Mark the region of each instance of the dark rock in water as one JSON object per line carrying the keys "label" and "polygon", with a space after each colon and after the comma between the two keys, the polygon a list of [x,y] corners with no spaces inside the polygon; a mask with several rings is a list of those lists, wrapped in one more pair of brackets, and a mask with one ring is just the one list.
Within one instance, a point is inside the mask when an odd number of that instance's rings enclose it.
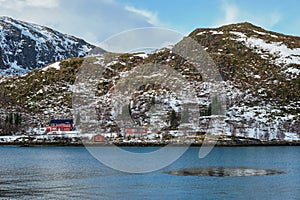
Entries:
{"label": "dark rock in water", "polygon": [[208,167],[206,168],[191,168],[183,169],[176,171],[170,171],[166,172],[167,174],[179,176],[206,176],[227,177],[233,177],[252,176],[260,176],[271,175],[282,174],[286,172],[276,170],[268,169],[244,168],[246,167]]}

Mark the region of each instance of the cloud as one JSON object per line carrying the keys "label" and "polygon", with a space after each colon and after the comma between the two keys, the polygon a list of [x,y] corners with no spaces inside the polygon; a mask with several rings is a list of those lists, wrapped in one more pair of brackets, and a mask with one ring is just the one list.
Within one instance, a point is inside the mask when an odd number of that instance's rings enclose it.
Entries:
{"label": "cloud", "polygon": [[223,9],[225,13],[225,17],[223,22],[220,23],[224,24],[227,24],[234,23],[238,21],[239,13],[239,8],[234,4],[230,4],[226,3],[223,5]]}
{"label": "cloud", "polygon": [[62,32],[82,38],[89,42],[101,47],[109,51],[124,52],[138,51],[138,49],[148,49],[153,50],[168,44],[174,44],[184,37],[181,34],[171,30],[156,28],[150,28],[161,24],[156,13],[146,10],[138,9],[132,6],[125,5],[119,3],[114,0],[74,0],[70,1],[64,0],[0,0],[0,3],[5,3],[9,6],[4,7],[3,4],[0,4],[0,13],[22,20],[50,27]]}
{"label": "cloud", "polygon": [[59,5],[59,4],[58,0],[42,0],[44,1],[38,0],[27,0],[23,2],[25,2],[25,4],[29,5],[27,6],[37,7],[52,8],[58,7]]}
{"label": "cloud", "polygon": [[277,24],[281,21],[282,17],[282,16],[281,14],[277,12],[274,12],[270,14],[270,20],[268,20],[269,26],[271,26],[271,27]]}
{"label": "cloud", "polygon": [[221,19],[217,20],[216,25],[217,26],[219,26],[229,24],[235,23],[239,21],[240,13],[239,9],[237,5],[233,3],[229,3],[225,1],[223,1],[221,5],[221,9],[223,13],[221,14],[223,15]]}
{"label": "cloud", "polygon": [[174,44],[180,41],[185,36],[180,33],[169,29],[160,28],[156,27],[149,27],[145,28],[141,28],[123,32],[119,34],[115,35],[101,43],[99,46],[109,51],[114,52],[122,53],[127,52],[138,52],[144,50],[152,51],[160,48],[169,46],[170,44]]}
{"label": "cloud", "polygon": [[159,23],[158,19],[157,18],[157,14],[146,10],[138,9],[132,6],[127,6],[129,5],[125,6],[125,10],[129,11],[141,16],[145,17],[148,23],[155,25],[158,25]]}
{"label": "cloud", "polygon": [[271,28],[276,25],[280,22],[282,18],[281,14],[275,11],[271,11],[265,12],[265,10],[250,10],[246,8],[242,7],[237,4],[233,2],[229,2],[225,0],[223,0],[221,4],[220,8],[222,12],[222,16],[216,21],[215,26],[219,26],[229,24],[241,22],[246,22],[244,21],[250,22],[256,25],[262,26],[266,28]]}
{"label": "cloud", "polygon": [[0,0],[1,5],[0,7],[14,10],[18,10],[23,9],[27,7],[33,7],[38,8],[36,7],[43,8],[54,8],[59,6],[59,1],[57,0],[20,0]]}
{"label": "cloud", "polygon": [[47,26],[62,32],[82,38],[91,43],[98,44],[105,39],[120,32],[132,29],[152,26],[159,21],[156,16],[156,15],[148,11],[147,12],[136,9],[132,7],[127,7],[113,0],[91,0],[87,1],[83,0],[74,0],[70,1],[64,0],[0,0],[0,14],[8,16],[21,20]]}

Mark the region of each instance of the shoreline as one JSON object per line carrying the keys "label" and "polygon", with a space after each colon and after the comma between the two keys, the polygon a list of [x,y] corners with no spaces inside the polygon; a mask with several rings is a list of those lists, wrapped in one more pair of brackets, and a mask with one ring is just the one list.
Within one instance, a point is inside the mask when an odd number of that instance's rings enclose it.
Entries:
{"label": "shoreline", "polygon": [[[82,147],[86,146],[91,147],[95,146],[96,147],[110,147],[114,146],[123,147],[162,147],[167,146],[174,147],[189,146],[193,147],[210,146],[209,143],[204,145],[202,142],[192,143],[179,143],[157,142],[92,142],[86,143],[78,142],[74,143],[70,142],[38,142],[40,143],[32,142],[8,142],[4,143],[0,143],[0,146],[11,146],[34,147],[40,147],[44,146],[48,147],[53,146],[53,147],[57,146],[74,147]],[[256,142],[250,141],[217,141],[216,144],[210,144],[215,147],[252,147],[273,146],[300,146],[300,141],[254,141]]]}

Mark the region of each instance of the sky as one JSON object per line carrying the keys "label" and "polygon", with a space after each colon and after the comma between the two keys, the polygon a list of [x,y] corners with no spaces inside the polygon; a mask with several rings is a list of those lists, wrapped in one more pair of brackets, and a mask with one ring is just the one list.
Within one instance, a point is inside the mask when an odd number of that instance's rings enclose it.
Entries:
{"label": "sky", "polygon": [[197,28],[214,27],[218,27],[222,25],[247,21],[266,29],[286,34],[300,36],[300,0],[288,0],[284,1],[274,0],[172,0],[72,0],[0,0],[0,15],[12,17],[21,20],[47,26],[67,34],[74,35],[94,44],[98,44],[110,37],[121,32],[137,28],[152,27],[160,27],[170,29],[185,35]]}

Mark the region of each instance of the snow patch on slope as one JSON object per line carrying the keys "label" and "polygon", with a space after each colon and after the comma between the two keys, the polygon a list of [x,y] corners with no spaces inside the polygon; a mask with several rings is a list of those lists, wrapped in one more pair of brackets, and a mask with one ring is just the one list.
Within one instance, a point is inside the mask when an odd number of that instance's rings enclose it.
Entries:
{"label": "snow patch on slope", "polygon": [[66,59],[72,57],[84,57],[94,47],[82,40],[69,35],[58,32],[49,28],[17,20],[7,17],[0,17],[0,51],[2,55],[0,62],[1,63],[0,70],[0,75],[6,76],[19,75],[29,72],[33,69],[42,67],[50,63]]}
{"label": "snow patch on slope", "polygon": [[46,71],[50,69],[51,68],[53,68],[57,70],[60,70],[60,62],[56,62],[43,68],[42,71]]}
{"label": "snow patch on slope", "polygon": [[234,40],[241,42],[242,42],[249,48],[253,49],[258,53],[262,56],[261,57],[265,59],[275,55],[275,64],[278,65],[285,64],[283,65],[294,64],[300,64],[300,48],[296,48],[292,49],[287,47],[286,45],[281,42],[272,42],[268,43],[262,39],[254,37],[247,37],[244,33],[231,31],[231,33],[239,37]]}
{"label": "snow patch on slope", "polygon": [[224,32],[222,31],[218,31],[212,30],[208,32],[207,31],[203,31],[196,34],[198,35],[202,35],[203,34],[210,33],[214,35],[220,34],[224,34]]}
{"label": "snow patch on slope", "polygon": [[296,68],[291,67],[286,70],[284,71],[286,72],[294,74],[297,76],[300,75],[300,70]]}

